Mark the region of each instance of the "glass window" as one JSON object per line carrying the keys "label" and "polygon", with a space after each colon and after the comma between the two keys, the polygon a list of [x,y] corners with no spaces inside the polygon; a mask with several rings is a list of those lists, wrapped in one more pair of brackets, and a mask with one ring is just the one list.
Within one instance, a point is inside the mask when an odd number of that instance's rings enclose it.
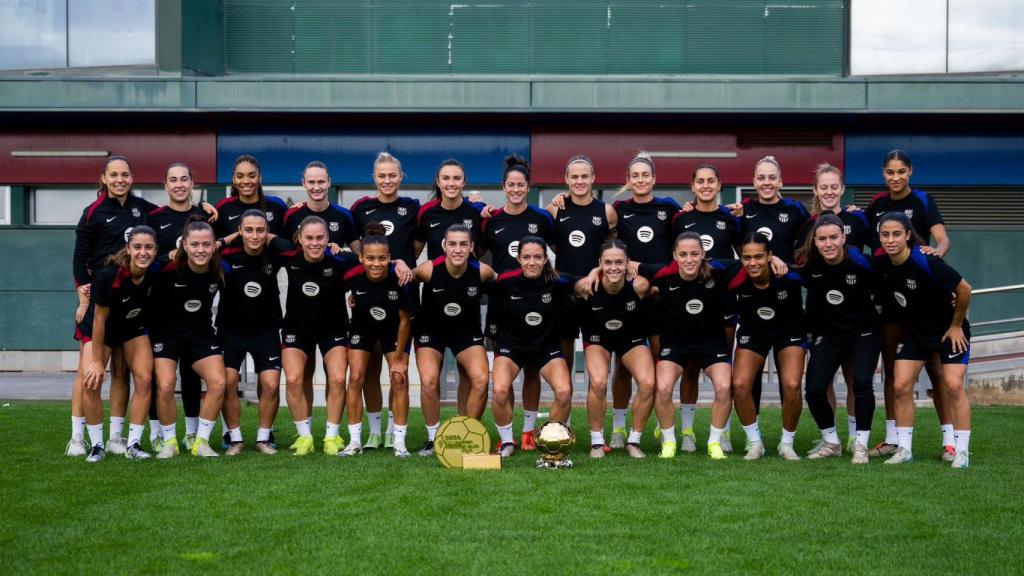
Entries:
{"label": "glass window", "polygon": [[10,192],[11,190],[9,186],[0,186],[0,224],[11,224],[10,203]]}
{"label": "glass window", "polygon": [[1018,0],[949,0],[949,52],[948,73],[1006,71],[1024,71],[1024,5]]}
{"label": "glass window", "polygon": [[67,66],[67,35],[66,0],[20,0],[0,2],[0,70],[10,70],[44,68],[61,68]]}
{"label": "glass window", "polygon": [[933,0],[902,0],[895,2],[888,0],[857,0],[851,4],[851,22],[850,65],[852,76],[895,74],[930,74],[946,72],[946,3]]}
{"label": "glass window", "polygon": [[[96,200],[98,186],[90,187],[43,187],[32,190],[30,203],[31,207],[31,224],[38,225],[77,225],[82,214],[84,208]],[[166,194],[162,187],[147,186],[143,187],[137,186],[133,188],[134,193],[159,206],[166,204],[167,199]]]}
{"label": "glass window", "polygon": [[86,67],[154,64],[156,40],[155,0],[75,0],[69,3],[68,18],[69,27],[68,50],[70,67]]}

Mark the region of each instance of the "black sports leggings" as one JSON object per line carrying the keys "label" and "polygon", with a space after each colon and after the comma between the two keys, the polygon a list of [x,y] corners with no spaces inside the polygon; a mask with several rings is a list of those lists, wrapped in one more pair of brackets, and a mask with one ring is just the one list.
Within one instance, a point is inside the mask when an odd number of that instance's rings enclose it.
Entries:
{"label": "black sports leggings", "polygon": [[[202,388],[200,378],[190,366],[186,366],[182,363],[179,363],[179,367],[181,390],[181,394],[185,417],[198,417],[200,412]],[[156,394],[151,395],[151,403],[149,411],[151,420],[158,420]],[[155,376],[153,381],[155,384]]]}
{"label": "black sports leggings", "polygon": [[806,373],[806,401],[819,429],[835,427],[835,414],[827,396],[827,390],[845,357],[852,357],[853,385],[857,431],[870,431],[875,407],[875,401],[872,383],[880,352],[881,340],[877,330],[858,330],[855,334],[845,336],[815,335],[811,341],[810,356]]}

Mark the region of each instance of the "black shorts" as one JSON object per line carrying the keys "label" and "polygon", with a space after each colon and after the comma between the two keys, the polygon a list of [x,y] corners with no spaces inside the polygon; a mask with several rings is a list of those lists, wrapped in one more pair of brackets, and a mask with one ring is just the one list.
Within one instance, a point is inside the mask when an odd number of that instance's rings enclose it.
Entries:
{"label": "black shorts", "polygon": [[639,317],[641,323],[639,332],[645,337],[659,336],[659,327],[664,317],[662,310],[663,303],[659,300],[657,301],[649,299],[644,299],[640,304],[642,307]]}
{"label": "black shorts", "polygon": [[455,335],[443,336],[439,334],[427,333],[423,333],[415,338],[416,348],[431,348],[443,354],[446,348],[451,350],[452,354],[456,356],[463,351],[473,346],[483,346],[483,335],[479,333],[473,336],[467,335]]}
{"label": "black shorts", "polygon": [[282,329],[281,334],[281,349],[293,348],[301,350],[310,358],[314,355],[317,347],[319,347],[321,355],[325,355],[332,349],[339,346],[345,347],[348,343],[347,332],[343,331],[330,332],[319,336],[299,333],[288,329]]}
{"label": "black shorts", "polygon": [[738,349],[744,349],[752,351],[763,357],[767,358],[768,353],[773,349],[778,352],[787,347],[794,346],[798,346],[806,350],[808,349],[807,334],[802,332],[792,331],[768,337],[766,337],[745,333],[742,326],[737,330],[736,343]]}
{"label": "black shorts", "polygon": [[579,338],[583,321],[583,315],[587,309],[585,305],[579,302],[570,301],[564,303],[559,310],[555,323],[554,332],[560,340],[574,340]]}
{"label": "black shorts", "polygon": [[[397,350],[397,333],[393,334],[387,334],[378,327],[370,326],[362,326],[354,323],[350,323],[348,331],[348,348],[372,353],[378,343],[383,354],[391,353]],[[409,346],[407,342],[405,352],[409,352]]]}
{"label": "black shorts", "polygon": [[517,365],[520,369],[524,370],[532,367],[539,371],[552,360],[559,358],[564,358],[560,345],[557,341],[547,343],[540,346],[527,349],[523,349],[512,347],[505,343],[500,343],[495,351],[495,357],[506,357]]}
{"label": "black shorts", "polygon": [[629,336],[612,336],[606,333],[599,333],[595,334],[583,334],[583,347],[585,349],[591,346],[598,346],[605,349],[610,353],[617,354],[620,358],[637,346],[648,346],[649,344],[646,337],[637,335]]}
{"label": "black shorts", "polygon": [[256,373],[261,373],[268,370],[281,370],[281,344],[278,330],[274,329],[255,335],[245,335],[226,329],[221,329],[219,336],[225,351],[225,364],[227,368],[232,368],[240,371],[247,353],[252,356]]}
{"label": "black shorts", "polygon": [[[938,354],[942,364],[968,364],[971,350],[969,342],[966,351],[958,353],[953,353],[951,341],[927,340],[913,337],[904,331],[896,348],[895,360],[927,361],[932,354]],[[970,336],[969,330],[965,330],[965,335],[969,341]]]}
{"label": "black shorts", "polygon": [[724,345],[715,346],[662,343],[657,360],[658,362],[665,361],[674,363],[684,369],[694,360],[704,370],[713,365],[720,363],[731,363],[731,356],[725,349]]}
{"label": "black shorts", "polygon": [[190,366],[196,362],[211,356],[224,354],[224,348],[216,336],[211,334],[198,337],[187,338],[165,335],[153,335],[152,344],[154,358],[160,358],[172,360]]}
{"label": "black shorts", "polygon": [[[105,346],[112,348],[118,347],[131,340],[140,336],[148,335],[148,331],[141,325],[132,325],[130,326],[123,326],[113,329],[109,325],[105,337]],[[92,341],[92,324],[81,323],[76,325],[75,335],[75,339],[84,344]]]}

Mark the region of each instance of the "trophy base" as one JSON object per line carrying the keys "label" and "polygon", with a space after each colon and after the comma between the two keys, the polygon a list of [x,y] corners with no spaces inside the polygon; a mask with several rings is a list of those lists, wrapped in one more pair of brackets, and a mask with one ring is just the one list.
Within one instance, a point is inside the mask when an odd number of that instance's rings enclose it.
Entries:
{"label": "trophy base", "polygon": [[536,461],[536,467],[539,469],[550,469],[573,468],[573,463],[570,459],[558,460],[548,460],[541,458]]}

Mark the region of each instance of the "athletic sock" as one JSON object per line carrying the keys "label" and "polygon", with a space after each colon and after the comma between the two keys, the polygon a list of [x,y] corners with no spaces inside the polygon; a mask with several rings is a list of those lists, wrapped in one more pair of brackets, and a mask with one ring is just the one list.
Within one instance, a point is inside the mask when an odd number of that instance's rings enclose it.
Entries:
{"label": "athletic sock", "polygon": [[496,426],[500,439],[500,443],[499,447],[506,444],[513,443],[513,431],[511,423],[505,426]]}
{"label": "athletic sock", "polygon": [[95,446],[104,447],[103,436],[103,423],[92,425],[86,425],[91,446]]}
{"label": "athletic sock", "polygon": [[944,446],[955,445],[955,435],[954,428],[952,424],[941,424],[940,427],[942,434],[942,445]]}
{"label": "athletic sock", "polygon": [[681,424],[681,428],[683,431],[692,429],[697,405],[695,404],[683,404],[680,406]]}
{"label": "athletic sock", "polygon": [[742,425],[743,430],[746,435],[748,441],[753,442],[761,442],[762,440],[759,429],[759,425],[757,419],[756,421],[750,425]]}
{"label": "athletic sock", "polygon": [[244,441],[240,427],[236,427],[228,430],[229,436],[232,443],[240,442]]}
{"label": "athletic sock", "polygon": [[676,442],[675,430],[674,426],[667,429],[663,428],[661,429],[662,439],[662,443],[669,442]]}
{"label": "athletic sock", "polygon": [[642,431],[630,430],[627,441],[627,443],[639,445],[642,438]]}
{"label": "athletic sock", "polygon": [[109,436],[110,440],[118,439],[123,437],[125,418],[123,417],[119,417],[111,416],[109,419],[110,425]]}
{"label": "athletic sock", "polygon": [[523,427],[522,429],[523,433],[535,431],[537,416],[537,411],[533,410],[524,410],[523,417]]}
{"label": "athletic sock", "polygon": [[298,435],[301,437],[312,436],[311,427],[311,419],[305,419],[300,421],[294,421],[297,431]]}
{"label": "athletic sock", "polygon": [[964,452],[969,452],[969,445],[971,430],[958,430],[954,432],[954,444],[957,453]]}
{"label": "athletic sock", "polygon": [[348,428],[350,435],[350,440],[349,445],[352,446],[361,447],[362,422],[354,424],[349,424]]}
{"label": "athletic sock", "polygon": [[396,451],[405,450],[406,446],[407,425],[393,425],[394,443],[394,447]]}
{"label": "athletic sock", "polygon": [[427,433],[429,441],[433,442],[435,438],[436,433],[439,429],[440,423],[434,423],[436,424],[426,426]]}
{"label": "athletic sock", "polygon": [[829,428],[821,430],[822,438],[825,442],[832,444],[840,444],[840,440],[838,436],[837,431],[835,426]]}
{"label": "athletic sock", "polygon": [[597,431],[590,430],[591,446],[601,445],[600,446],[605,445],[605,440],[603,434],[603,430]]}
{"label": "athletic sock", "polygon": [[128,444],[129,446],[135,443],[140,443],[146,426],[143,424],[138,424],[130,423],[129,425]]}
{"label": "athletic sock", "polygon": [[793,444],[795,439],[796,431],[789,431],[782,427],[781,443]]}
{"label": "athletic sock", "polygon": [[327,420],[326,425],[325,438],[330,438],[338,436],[340,433],[340,424],[333,423]]}
{"label": "athletic sock", "polygon": [[848,416],[847,421],[848,419],[848,437],[851,438],[855,437],[857,433],[856,422],[856,416]]}
{"label": "athletic sock", "polygon": [[897,443],[900,448],[912,451],[912,443],[913,427],[896,427],[897,439]]}
{"label": "athletic sock", "polygon": [[163,438],[164,442],[176,441],[176,422],[168,425],[161,425]]}
{"label": "athletic sock", "polygon": [[72,437],[82,438],[84,439],[86,428],[86,423],[84,417],[71,416],[72,428]]}
{"label": "athletic sock", "polygon": [[709,445],[715,443],[720,443],[722,437],[725,431],[725,428],[716,428],[713,424],[710,428],[710,432],[708,442]]}
{"label": "athletic sock", "polygon": [[387,412],[387,425],[385,430],[385,434],[395,434],[395,426],[394,415],[390,408]]}
{"label": "athletic sock", "polygon": [[213,428],[217,422],[204,419],[200,417],[199,420],[199,425],[197,429],[197,439],[209,441]]}
{"label": "athletic sock", "polygon": [[186,435],[196,435],[199,423],[199,417],[185,417],[185,423]]}
{"label": "athletic sock", "polygon": [[898,437],[896,425],[896,421],[894,419],[892,420],[886,419],[886,429],[885,444],[898,444]]}
{"label": "athletic sock", "polygon": [[160,436],[162,430],[160,423],[158,419],[149,420],[150,438],[152,440]]}
{"label": "athletic sock", "polygon": [[257,431],[257,435],[256,442],[269,442],[271,432],[271,428],[265,428],[259,427]]}
{"label": "athletic sock", "polygon": [[613,408],[613,430],[618,429],[624,429],[626,425],[626,420],[628,409],[621,409]]}
{"label": "athletic sock", "polygon": [[367,412],[368,419],[369,425],[369,431],[371,435],[381,435],[381,429],[382,417],[381,412],[377,412]]}
{"label": "athletic sock", "polygon": [[870,446],[869,444],[870,430],[865,430],[861,431],[859,429],[856,433],[856,442],[866,448]]}

